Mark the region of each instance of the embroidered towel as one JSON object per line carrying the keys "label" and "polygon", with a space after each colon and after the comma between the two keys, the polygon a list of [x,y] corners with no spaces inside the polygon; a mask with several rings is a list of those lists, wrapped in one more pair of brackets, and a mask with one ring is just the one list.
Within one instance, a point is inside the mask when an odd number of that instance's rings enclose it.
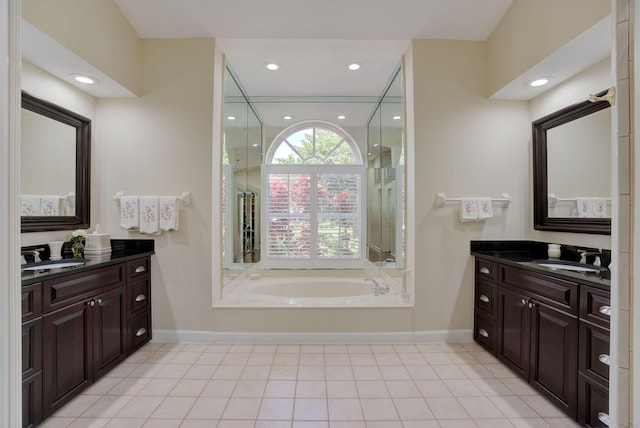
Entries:
{"label": "embroidered towel", "polygon": [[159,223],[159,196],[139,196],[139,217],[140,223],[139,227],[140,233],[149,234],[160,234]]}
{"label": "embroidered towel", "polygon": [[593,204],[593,208],[594,216],[596,217],[605,218],[609,217],[608,211],[607,200],[606,198],[593,198],[592,202]]}
{"label": "embroidered towel", "polygon": [[32,195],[26,194],[21,196],[21,216],[36,216],[40,215],[41,200],[41,196],[37,195]]}
{"label": "embroidered towel", "polygon": [[467,198],[461,198],[460,213],[460,222],[467,222],[476,221],[478,218],[478,206],[477,199]]}
{"label": "embroidered towel", "polygon": [[594,217],[593,199],[589,198],[581,197],[576,197],[576,208],[578,217],[586,218],[590,217]]}
{"label": "embroidered towel", "polygon": [[492,203],[491,198],[484,197],[477,199],[478,211],[478,217],[477,221],[483,221],[488,218],[492,218],[493,216]]}
{"label": "embroidered towel", "polygon": [[62,199],[60,196],[50,195],[44,195],[41,199],[40,211],[40,215],[45,216],[57,216],[61,215],[61,203]]}
{"label": "embroidered towel", "polygon": [[121,215],[120,226],[125,229],[130,230],[137,230],[139,227],[139,217],[138,200],[138,196],[122,196],[120,199],[120,209]]}
{"label": "embroidered towel", "polygon": [[161,196],[159,200],[159,213],[160,229],[166,231],[177,231],[179,227],[179,199],[175,196]]}

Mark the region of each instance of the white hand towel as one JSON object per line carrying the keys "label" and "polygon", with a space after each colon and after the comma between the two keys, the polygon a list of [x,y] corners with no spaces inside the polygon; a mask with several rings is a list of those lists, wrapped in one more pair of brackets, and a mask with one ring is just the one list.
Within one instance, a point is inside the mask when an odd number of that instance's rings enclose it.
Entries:
{"label": "white hand towel", "polygon": [[478,216],[477,221],[483,221],[488,218],[492,218],[493,216],[492,203],[491,198],[477,198],[478,212]]}
{"label": "white hand towel", "polygon": [[467,222],[476,221],[478,218],[478,206],[477,199],[467,198],[461,198],[460,211],[460,222]]}
{"label": "white hand towel", "polygon": [[61,215],[61,203],[62,199],[60,196],[50,195],[44,195],[41,199],[40,214],[43,216],[57,216]]}
{"label": "white hand towel", "polygon": [[601,218],[605,218],[609,217],[608,211],[607,200],[606,198],[593,198],[593,206],[594,216],[597,217]]}
{"label": "white hand towel", "polygon": [[593,202],[593,198],[577,197],[576,200],[576,208],[578,217],[584,218],[593,217],[594,215]]}
{"label": "white hand towel", "polygon": [[138,196],[122,196],[120,199],[120,209],[121,217],[120,224],[122,228],[129,230],[137,230],[139,227],[139,215]]}
{"label": "white hand towel", "polygon": [[41,195],[32,195],[26,194],[21,196],[21,216],[36,216],[40,215],[41,199]]}
{"label": "white hand towel", "polygon": [[159,209],[160,229],[166,231],[177,231],[179,227],[179,199],[175,196],[161,196],[159,200]]}
{"label": "white hand towel", "polygon": [[139,227],[140,233],[149,234],[160,234],[159,223],[159,196],[141,196],[139,199],[139,213],[140,225]]}

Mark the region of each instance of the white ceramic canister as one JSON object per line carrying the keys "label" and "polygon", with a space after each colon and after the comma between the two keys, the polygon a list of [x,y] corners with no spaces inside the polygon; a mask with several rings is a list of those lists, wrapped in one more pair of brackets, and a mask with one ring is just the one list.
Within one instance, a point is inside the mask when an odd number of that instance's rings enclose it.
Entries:
{"label": "white ceramic canister", "polygon": [[560,258],[561,256],[561,245],[559,244],[548,244],[548,249],[547,254],[548,252],[548,257],[553,258]]}

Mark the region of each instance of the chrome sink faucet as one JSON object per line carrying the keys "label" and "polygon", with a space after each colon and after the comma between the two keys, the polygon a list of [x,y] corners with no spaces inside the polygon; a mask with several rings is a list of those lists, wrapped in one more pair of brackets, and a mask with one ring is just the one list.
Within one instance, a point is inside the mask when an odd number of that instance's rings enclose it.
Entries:
{"label": "chrome sink faucet", "polygon": [[375,288],[374,289],[374,294],[376,295],[387,294],[391,291],[390,290],[389,286],[385,284],[378,281],[377,279],[369,277],[370,278],[365,278],[365,281],[369,281],[373,283]]}
{"label": "chrome sink faucet", "polygon": [[588,257],[594,257],[592,265],[597,266],[601,266],[601,258],[599,258],[603,255],[601,252],[595,251],[589,251],[579,250],[581,256],[580,263],[585,264],[589,264],[587,260]]}
{"label": "chrome sink faucet", "polygon": [[33,256],[33,262],[39,262],[41,261],[40,256],[40,249],[34,249],[32,250],[23,250],[22,249],[21,254],[24,258],[25,253]]}

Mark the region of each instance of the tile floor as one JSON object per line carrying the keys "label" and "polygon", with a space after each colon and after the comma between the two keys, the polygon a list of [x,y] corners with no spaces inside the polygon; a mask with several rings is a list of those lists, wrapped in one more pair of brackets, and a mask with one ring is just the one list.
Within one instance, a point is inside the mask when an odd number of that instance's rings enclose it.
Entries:
{"label": "tile floor", "polygon": [[455,344],[288,345],[236,344],[171,344],[149,343],[46,421],[41,427],[178,428],[427,428],[577,427],[574,423],[475,343]]}

